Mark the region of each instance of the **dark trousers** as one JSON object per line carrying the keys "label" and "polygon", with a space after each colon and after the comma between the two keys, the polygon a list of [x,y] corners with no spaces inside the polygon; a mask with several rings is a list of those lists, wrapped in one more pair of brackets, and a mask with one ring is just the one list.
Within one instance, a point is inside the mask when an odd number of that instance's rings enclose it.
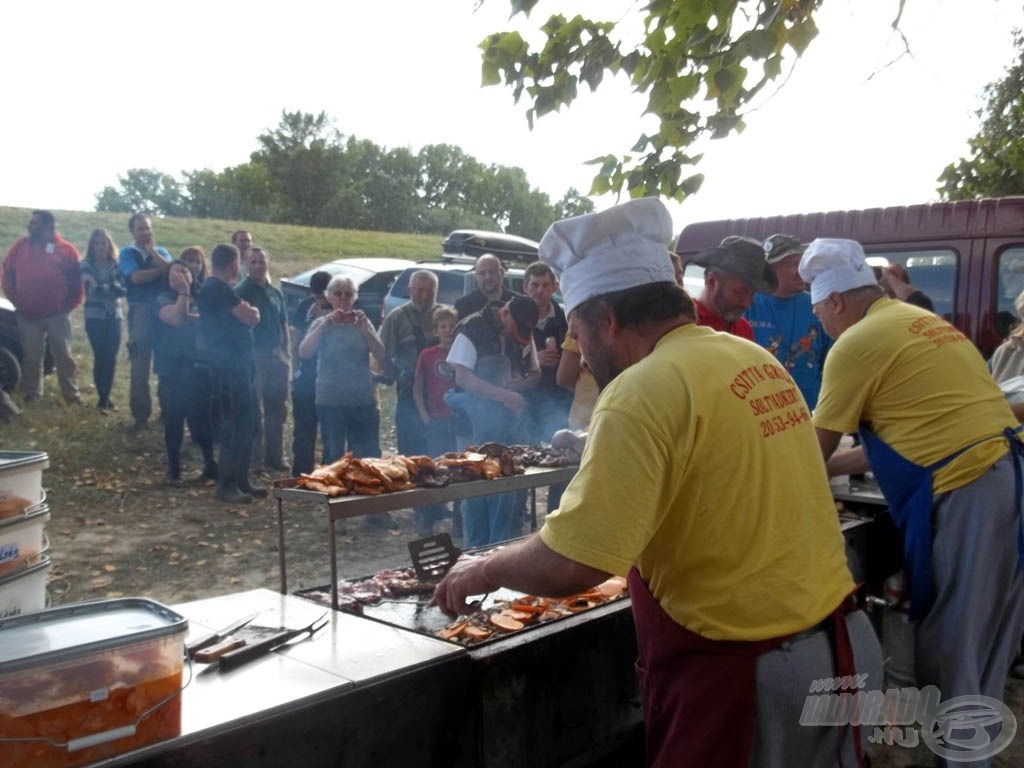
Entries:
{"label": "dark trousers", "polygon": [[[447,452],[456,450],[452,419],[432,420],[424,427],[426,441],[426,455],[437,457]],[[446,517],[446,510],[444,504],[423,505],[414,508],[414,520],[418,534],[425,536],[432,534],[434,524]]]}
{"label": "dark trousers", "polygon": [[396,398],[395,422],[398,452],[403,455],[408,456],[422,455],[427,453],[427,440],[426,431],[421,419],[410,389],[399,388]]}
{"label": "dark trousers", "polygon": [[128,313],[130,376],[129,406],[133,418],[139,423],[145,423],[152,414],[152,406],[150,388],[150,377],[153,354],[152,328],[154,317],[151,303],[130,303]]}
{"label": "dark trousers", "polygon": [[209,371],[206,367],[197,367],[194,362],[179,360],[158,376],[158,398],[163,417],[164,435],[169,477],[180,477],[180,455],[186,421],[193,440],[202,450],[205,465],[209,467],[214,462],[213,441],[212,399]]}
{"label": "dark trousers", "polygon": [[85,329],[94,355],[93,378],[98,397],[98,405],[108,405],[115,374],[117,356],[120,347],[122,334],[122,321],[118,318],[85,319]]}
{"label": "dark trousers", "polygon": [[379,422],[379,411],[377,405],[355,406],[316,406],[324,449],[324,463],[332,463],[350,450],[359,458],[380,457]]}
{"label": "dark trousers", "polygon": [[227,492],[250,487],[249,474],[251,448],[257,432],[254,378],[252,367],[244,369],[211,369],[211,378],[214,407],[219,423],[219,466],[218,485]]}
{"label": "dark trousers", "polygon": [[300,474],[312,472],[315,466],[315,451],[318,428],[318,420],[315,399],[315,388],[304,389],[299,387],[294,387],[292,391],[293,432],[292,451],[292,473],[296,476]]}

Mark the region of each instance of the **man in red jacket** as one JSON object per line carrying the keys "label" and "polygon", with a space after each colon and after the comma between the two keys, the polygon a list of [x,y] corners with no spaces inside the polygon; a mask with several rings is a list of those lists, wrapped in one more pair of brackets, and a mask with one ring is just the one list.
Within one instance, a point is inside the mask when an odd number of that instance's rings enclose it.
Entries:
{"label": "man in red jacket", "polygon": [[51,211],[35,210],[28,224],[28,235],[17,239],[9,250],[2,267],[2,288],[17,310],[22,351],[22,387],[27,402],[38,399],[43,393],[44,350],[48,347],[56,367],[61,394],[68,403],[82,403],[76,381],[76,365],[70,350],[70,312],[82,303],[84,291],[81,279],[79,253],[73,244],[64,240],[55,230],[55,220]]}

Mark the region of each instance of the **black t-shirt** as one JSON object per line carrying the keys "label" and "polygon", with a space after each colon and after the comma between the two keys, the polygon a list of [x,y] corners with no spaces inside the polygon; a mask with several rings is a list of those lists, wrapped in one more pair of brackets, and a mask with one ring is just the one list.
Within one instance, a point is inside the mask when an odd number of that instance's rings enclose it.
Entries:
{"label": "black t-shirt", "polygon": [[[490,302],[479,288],[463,296],[456,300],[455,304],[455,308],[459,315],[460,320],[467,318],[470,315],[481,311]],[[503,287],[501,297],[496,300],[502,304],[506,303],[515,297],[521,295],[508,289]]]}
{"label": "black t-shirt", "polygon": [[211,367],[226,369],[243,369],[251,367],[254,361],[252,329],[232,314],[232,310],[241,300],[227,283],[217,277],[209,277],[203,283],[198,295],[198,303],[200,318],[200,328],[205,348],[206,357]]}
{"label": "black t-shirt", "polygon": [[456,335],[465,335],[472,342],[477,354],[477,362],[473,372],[479,377],[489,382],[503,386],[510,372],[522,377],[530,371],[532,356],[526,354],[526,347],[506,337],[502,323],[498,314],[499,306],[493,304],[461,320],[456,327]]}
{"label": "black t-shirt", "polygon": [[[166,290],[157,295],[153,308],[155,319],[153,326],[154,367],[158,375],[166,375],[174,373],[176,369],[199,360],[198,345],[198,325],[194,322],[188,322],[178,327],[171,326],[160,319],[159,312],[162,308],[175,305],[179,299],[176,291]],[[198,311],[194,297],[189,297],[189,311]]]}

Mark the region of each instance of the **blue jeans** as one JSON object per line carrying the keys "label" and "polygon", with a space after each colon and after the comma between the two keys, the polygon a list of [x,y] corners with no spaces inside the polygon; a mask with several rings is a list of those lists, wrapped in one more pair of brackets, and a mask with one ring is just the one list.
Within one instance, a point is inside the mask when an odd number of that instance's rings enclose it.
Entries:
{"label": "blue jeans", "polygon": [[[525,498],[524,492],[491,495],[467,500],[462,506],[464,541],[466,547],[473,548],[499,543],[512,537],[515,514],[521,508]],[[475,446],[487,442],[497,442],[509,445],[515,441],[522,419],[498,403],[466,392],[451,390],[445,394],[445,402],[454,410],[459,410],[467,416],[472,425],[472,439]]]}
{"label": "blue jeans", "polygon": [[358,458],[379,457],[381,453],[379,437],[379,410],[375,404],[356,406],[316,406],[324,451],[324,462],[328,464],[337,460],[348,450],[353,452]]}

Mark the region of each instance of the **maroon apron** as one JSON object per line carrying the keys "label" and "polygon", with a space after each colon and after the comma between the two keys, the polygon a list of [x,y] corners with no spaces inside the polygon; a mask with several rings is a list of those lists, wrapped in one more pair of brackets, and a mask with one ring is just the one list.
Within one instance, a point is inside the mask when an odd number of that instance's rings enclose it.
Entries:
{"label": "maroon apron", "polygon": [[[677,768],[714,765],[718,768],[749,768],[753,748],[756,720],[756,669],[758,656],[778,647],[793,635],[754,641],[709,640],[682,627],[662,609],[635,567],[629,573],[628,584],[637,631],[639,655],[638,667],[642,683],[648,764],[654,768]],[[835,650],[838,676],[855,675],[852,649],[843,616],[851,609],[848,598],[835,610]],[[858,763],[863,764],[859,735],[855,734]]]}

